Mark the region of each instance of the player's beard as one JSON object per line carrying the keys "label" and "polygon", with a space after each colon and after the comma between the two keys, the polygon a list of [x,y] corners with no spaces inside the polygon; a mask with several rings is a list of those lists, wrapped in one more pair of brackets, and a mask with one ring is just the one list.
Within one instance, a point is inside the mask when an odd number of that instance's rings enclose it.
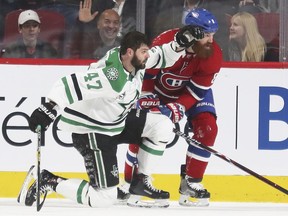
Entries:
{"label": "player's beard", "polygon": [[131,63],[135,69],[135,71],[138,71],[140,69],[144,69],[146,65],[144,64],[148,61],[146,60],[143,62],[142,63],[140,59],[139,61],[139,59],[134,53],[133,59],[132,57]]}
{"label": "player's beard", "polygon": [[212,43],[201,44],[198,42],[199,43],[195,43],[194,47],[193,45],[193,50],[198,57],[202,58],[206,58],[210,57],[213,53],[214,49],[213,48]]}

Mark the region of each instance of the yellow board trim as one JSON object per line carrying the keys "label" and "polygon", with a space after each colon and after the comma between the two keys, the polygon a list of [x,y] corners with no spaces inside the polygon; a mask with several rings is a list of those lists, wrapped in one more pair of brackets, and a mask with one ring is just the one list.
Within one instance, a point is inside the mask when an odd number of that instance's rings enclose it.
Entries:
{"label": "yellow board trim", "polygon": [[[206,175],[203,180],[203,183],[211,194],[211,201],[220,202],[263,202],[284,203],[288,203],[288,196],[276,189],[252,176],[243,176],[237,175],[233,176],[219,175]],[[17,197],[27,172],[0,172],[0,197],[9,198]],[[178,190],[179,188],[180,178],[178,174],[155,174],[153,177],[153,185],[157,188],[164,190],[169,191],[171,200],[178,200],[179,196]],[[288,176],[266,176],[264,177],[287,189],[288,187]],[[86,173],[54,173],[67,178],[78,178],[87,179]],[[121,179],[124,174],[120,174]],[[48,197],[53,197],[52,195]],[[55,197],[60,197],[56,195]]]}

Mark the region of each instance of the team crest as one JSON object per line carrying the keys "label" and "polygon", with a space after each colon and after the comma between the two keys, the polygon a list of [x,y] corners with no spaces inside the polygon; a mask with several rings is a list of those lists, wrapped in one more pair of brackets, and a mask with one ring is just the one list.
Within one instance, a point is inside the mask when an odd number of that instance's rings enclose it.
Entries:
{"label": "team crest", "polygon": [[106,75],[109,80],[114,80],[118,79],[119,75],[119,73],[117,69],[113,67],[114,68],[110,68],[107,70],[107,74]]}

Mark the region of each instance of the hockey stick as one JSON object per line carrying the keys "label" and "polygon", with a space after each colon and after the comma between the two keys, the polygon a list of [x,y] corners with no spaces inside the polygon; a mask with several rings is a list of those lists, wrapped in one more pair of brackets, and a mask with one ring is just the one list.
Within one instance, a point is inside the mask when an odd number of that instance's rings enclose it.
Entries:
{"label": "hockey stick", "polygon": [[255,177],[267,184],[288,195],[288,190],[280,186],[266,178],[260,175],[244,166],[231,159],[211,148],[203,144],[192,138],[191,138],[182,132],[174,128],[173,131],[174,133],[183,138],[190,144],[202,148],[216,156],[237,167]]}
{"label": "hockey stick", "polygon": [[36,130],[37,132],[37,159],[36,163],[37,169],[36,188],[36,205],[37,211],[40,211],[43,206],[45,200],[47,195],[47,191],[44,195],[43,201],[41,203],[40,201],[40,197],[41,195],[40,190],[41,172],[41,154],[42,136],[41,127],[42,126],[38,125]]}

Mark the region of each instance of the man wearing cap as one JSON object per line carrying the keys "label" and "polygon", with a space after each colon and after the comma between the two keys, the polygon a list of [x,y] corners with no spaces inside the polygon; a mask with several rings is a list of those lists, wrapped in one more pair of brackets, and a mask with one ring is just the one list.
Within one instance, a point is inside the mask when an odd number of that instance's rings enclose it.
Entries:
{"label": "man wearing cap", "polygon": [[49,43],[39,40],[40,26],[41,22],[38,15],[35,11],[31,10],[26,10],[21,12],[18,18],[18,30],[22,37],[8,45],[3,49],[1,51],[3,58],[53,58],[57,57],[57,52]]}

